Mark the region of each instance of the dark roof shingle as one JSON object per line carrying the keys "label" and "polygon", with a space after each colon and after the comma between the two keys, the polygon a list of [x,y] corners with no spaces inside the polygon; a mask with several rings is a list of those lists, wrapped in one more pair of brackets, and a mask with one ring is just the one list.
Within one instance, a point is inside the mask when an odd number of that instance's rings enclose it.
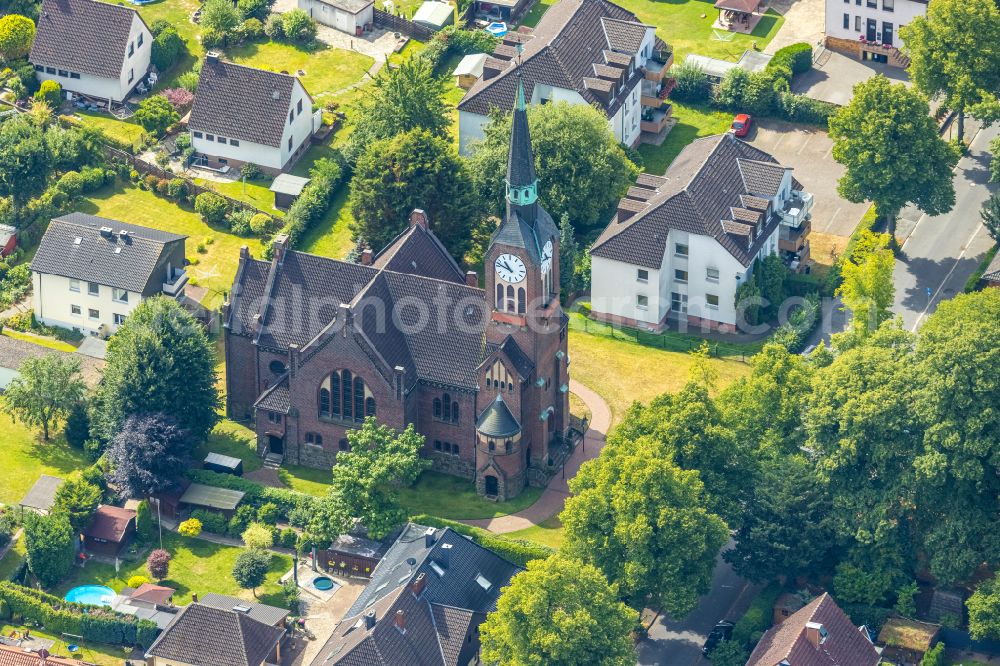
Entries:
{"label": "dark roof shingle", "polygon": [[103,505],[98,507],[93,516],[91,522],[84,532],[85,536],[120,544],[125,535],[129,524],[137,516],[135,511],[107,505]]}
{"label": "dark roof shingle", "polygon": [[29,55],[29,61],[36,64],[42,64],[103,78],[119,79],[123,68],[132,24],[138,13],[134,9],[92,0],[44,0],[39,14],[36,36]]}
{"label": "dark roof shingle", "polygon": [[260,666],[270,655],[284,633],[284,629],[253,620],[245,614],[214,608],[194,601],[181,610],[170,625],[160,635],[148,650],[147,654],[196,666]]}

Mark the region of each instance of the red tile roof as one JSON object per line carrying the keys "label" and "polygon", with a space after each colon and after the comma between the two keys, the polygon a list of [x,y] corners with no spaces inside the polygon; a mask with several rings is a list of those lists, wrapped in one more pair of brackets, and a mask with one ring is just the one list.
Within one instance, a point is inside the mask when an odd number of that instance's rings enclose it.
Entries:
{"label": "red tile roof", "polygon": [[[0,666],[39,666],[43,663],[37,653],[30,653],[15,647],[0,645]],[[75,660],[49,656],[45,662],[46,666],[79,666],[80,662]]]}
{"label": "red tile roof", "polygon": [[137,512],[118,507],[106,505],[101,505],[96,511],[90,524],[85,532],[85,536],[104,540],[115,543],[120,543],[125,535],[129,522],[135,519]]}
{"label": "red tile roof", "polygon": [[880,660],[879,654],[867,637],[851,621],[828,594],[824,593],[788,618],[781,624],[772,628],[763,636],[745,666],[776,666],[785,660],[789,666],[876,666]]}
{"label": "red tile roof", "polygon": [[156,585],[149,583],[144,583],[137,588],[129,595],[129,599],[135,601],[142,601],[155,604],[166,605],[176,591],[172,588]]}

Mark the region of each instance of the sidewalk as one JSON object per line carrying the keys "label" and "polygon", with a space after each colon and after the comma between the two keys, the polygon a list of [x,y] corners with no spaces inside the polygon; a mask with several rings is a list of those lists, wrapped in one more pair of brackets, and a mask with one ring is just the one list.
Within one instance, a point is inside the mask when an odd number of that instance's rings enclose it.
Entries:
{"label": "sidewalk", "polygon": [[569,495],[568,480],[576,475],[583,463],[598,456],[605,443],[605,436],[611,424],[611,414],[607,403],[595,392],[571,378],[570,391],[582,399],[591,413],[591,422],[582,445],[578,446],[564,466],[564,471],[551,479],[547,487],[539,499],[529,507],[516,513],[492,519],[466,520],[461,522],[486,529],[495,533],[505,533],[526,529],[556,515],[562,510],[565,500]]}

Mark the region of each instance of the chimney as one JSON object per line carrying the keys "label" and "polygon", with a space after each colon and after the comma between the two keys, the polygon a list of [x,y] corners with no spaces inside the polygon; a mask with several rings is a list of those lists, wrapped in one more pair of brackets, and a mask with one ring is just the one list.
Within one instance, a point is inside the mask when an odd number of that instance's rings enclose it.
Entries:
{"label": "chimney", "polygon": [[37,654],[40,660],[40,665],[44,666],[48,663],[47,660],[50,655],[47,649],[41,647],[36,654]]}
{"label": "chimney", "polygon": [[365,625],[366,629],[370,630],[375,627],[376,621],[376,614],[375,610],[369,610],[364,617]]}
{"label": "chimney", "polygon": [[430,548],[435,544],[436,540],[436,531],[434,527],[429,527],[425,532],[424,536],[425,538],[425,547]]}
{"label": "chimney", "polygon": [[472,270],[466,272],[466,284],[471,287],[479,287],[478,279],[477,271],[470,271]]}
{"label": "chimney", "polygon": [[409,222],[411,226],[417,225],[427,229],[429,228],[429,221],[427,215],[423,209],[415,209],[410,213]]}
{"label": "chimney", "polygon": [[287,234],[279,234],[274,237],[272,245],[273,245],[273,259],[277,264],[281,264],[284,258],[284,254],[288,246],[289,238]]}
{"label": "chimney", "polygon": [[450,564],[450,555],[452,548],[452,544],[442,544],[438,550],[437,561],[440,566],[445,569],[449,568]]}
{"label": "chimney", "polygon": [[349,304],[341,303],[339,306],[338,320],[342,322],[342,329],[346,337],[347,329],[353,326],[353,312],[352,312]]}
{"label": "chimney", "polygon": [[406,633],[406,620],[405,613],[402,609],[396,611],[394,622],[397,629],[400,633]]}
{"label": "chimney", "polygon": [[292,375],[297,373],[299,362],[299,345],[293,343],[288,344],[289,358],[289,368]]}
{"label": "chimney", "polygon": [[822,623],[808,622],[805,626],[805,634],[808,641],[818,650],[828,637],[828,632]]}
{"label": "chimney", "polygon": [[198,594],[196,593],[192,593],[191,597],[192,603],[197,603],[198,601]]}
{"label": "chimney", "polygon": [[367,266],[371,265],[373,260],[373,252],[369,247],[363,250],[361,257],[361,264]]}
{"label": "chimney", "polygon": [[239,255],[241,259],[248,259],[250,255],[248,246],[243,244],[240,248],[240,253]]}
{"label": "chimney", "polygon": [[426,578],[425,574],[421,571],[411,585],[411,590],[415,597],[419,597],[423,591],[425,587],[426,583]]}
{"label": "chimney", "polygon": [[206,54],[206,58],[209,62],[214,63],[219,60],[219,53],[215,51],[208,51]]}

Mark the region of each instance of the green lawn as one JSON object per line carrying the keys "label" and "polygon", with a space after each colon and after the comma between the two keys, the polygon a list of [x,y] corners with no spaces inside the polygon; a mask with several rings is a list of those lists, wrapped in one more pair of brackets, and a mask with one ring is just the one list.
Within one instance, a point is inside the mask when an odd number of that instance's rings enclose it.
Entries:
{"label": "green lawn", "polygon": [[[240,589],[233,579],[231,572],[236,559],[242,549],[213,543],[199,539],[184,537],[173,532],[163,531],[163,546],[172,556],[168,578],[161,583],[178,591],[173,598],[176,605],[185,605],[190,602],[192,593],[203,593],[211,592],[248,599],[253,599],[251,591]],[[124,562],[117,574],[113,565],[89,561],[84,568],[75,568],[73,574],[52,592],[61,597],[73,586],[93,584],[105,585],[117,591],[125,587],[127,579],[134,575],[148,575],[145,569],[145,559],[135,562]],[[260,602],[285,608],[278,579],[292,567],[292,558],[284,555],[272,554],[271,566],[265,582],[256,592]]]}
{"label": "green lawn", "polygon": [[15,339],[29,342],[33,344],[52,349],[71,353],[76,351],[77,348],[72,344],[56,339],[18,331],[6,328],[2,331],[2,335]]}
{"label": "green lawn", "polygon": [[661,176],[673,160],[682,149],[696,138],[727,132],[732,121],[732,114],[704,107],[690,106],[672,101],[673,115],[677,122],[660,146],[645,144],[638,146],[644,162],[643,171]]}
{"label": "green lawn", "polygon": [[[261,240],[250,237],[239,237],[220,227],[210,227],[187,205],[183,206],[132,185],[117,182],[91,194],[78,208],[83,212],[181,234],[187,235],[186,252],[188,259],[198,264],[188,266],[187,270],[192,282],[209,289],[206,306],[213,307],[222,303],[223,294],[231,289],[238,263],[240,246],[247,245],[254,256],[260,256],[263,245]],[[211,244],[206,244],[204,253],[196,252],[196,245],[212,238]]]}
{"label": "green lawn", "polygon": [[276,217],[284,217],[285,211],[273,208],[274,200],[274,193],[269,190],[273,178],[266,177],[262,180],[248,181],[244,184],[241,179],[221,182],[199,178],[194,179],[197,184],[249,204]]}
{"label": "green lawn", "polygon": [[23,537],[19,537],[16,543],[9,549],[7,553],[0,562],[0,581],[9,580],[14,573],[26,558],[26,552]]}
{"label": "green lawn", "polygon": [[171,87],[175,87],[176,78],[191,69],[196,61],[203,55],[204,50],[198,37],[200,33],[200,27],[190,20],[190,16],[202,4],[197,0],[161,0],[136,7],[145,22],[149,25],[158,20],[166,21],[176,28],[179,34],[186,42],[188,53],[167,72],[157,83],[156,89],[160,90]]}
{"label": "green lawn", "polygon": [[61,434],[53,436],[49,442],[42,442],[40,431],[28,428],[4,414],[0,418],[3,446],[0,446],[0,467],[3,471],[3,477],[0,483],[0,503],[16,505],[43,473],[64,478],[74,471],[85,468],[90,464],[83,452],[67,445]]}
{"label": "green lawn", "polygon": [[243,44],[226,50],[227,57],[235,62],[272,71],[285,71],[294,76],[299,69],[306,73],[300,78],[304,86],[315,99],[323,93],[337,92],[357,82],[375,61],[371,58],[356,52],[333,48],[323,45],[313,50],[289,44],[273,42]]}
{"label": "green lawn", "polygon": [[[398,53],[389,54],[388,63],[392,65],[397,65],[407,60],[424,49],[427,43],[414,39],[410,38]],[[415,4],[419,7],[420,1]]]}
{"label": "green lawn", "polygon": [[[75,655],[85,663],[97,666],[119,666],[123,663],[126,656],[121,649],[111,646],[98,643],[81,642],[76,639],[64,640],[62,636],[50,633],[35,627],[30,627],[31,636],[54,641],[54,646],[48,651],[54,656],[71,656],[66,646],[70,643],[78,644],[81,650]],[[14,630],[22,634],[27,627],[20,625],[13,625],[0,622],[0,635],[9,636]]]}
{"label": "green lawn", "polygon": [[551,5],[555,4],[559,0],[538,0],[524,16],[520,24],[531,27],[535,27],[543,15]]}
{"label": "green lawn", "polygon": [[343,260],[354,246],[349,226],[353,221],[348,200],[349,188],[348,183],[343,183],[340,187],[325,218],[308,231],[300,240],[298,249],[304,252]]}
{"label": "green lawn", "polygon": [[223,419],[215,427],[205,443],[200,446],[197,452],[196,462],[200,463],[208,453],[212,452],[243,459],[243,472],[252,472],[262,467],[262,460],[256,450],[256,435],[252,429],[228,419]]}
{"label": "green lawn", "polygon": [[[408,515],[425,514],[455,520],[493,518],[517,512],[534,503],[542,493],[541,488],[526,488],[517,498],[501,503],[489,501],[477,495],[471,481],[437,472],[426,471],[414,486],[401,490],[401,502]],[[330,470],[285,465],[280,472],[283,481],[295,490],[317,496],[324,495],[329,487]]]}
{"label": "green lawn", "polygon": [[74,109],[74,114],[80,118],[69,117],[69,121],[90,127],[100,131],[111,139],[136,148],[140,143],[145,133],[144,129],[134,121],[118,119],[105,112],[96,112]]}
{"label": "green lawn", "polygon": [[558,517],[554,516],[533,527],[505,534],[506,537],[524,539],[528,540],[558,549],[562,547],[565,539],[564,529]]}

